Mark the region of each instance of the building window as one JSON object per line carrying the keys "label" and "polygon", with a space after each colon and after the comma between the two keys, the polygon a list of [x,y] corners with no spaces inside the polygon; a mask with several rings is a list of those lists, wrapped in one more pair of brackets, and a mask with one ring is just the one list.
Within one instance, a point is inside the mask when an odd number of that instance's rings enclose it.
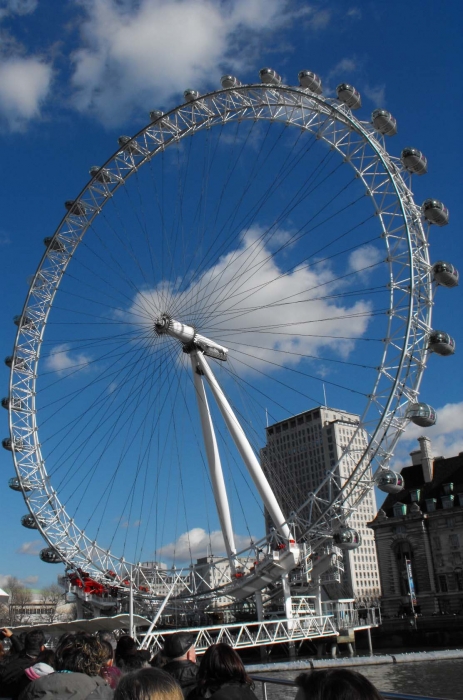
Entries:
{"label": "building window", "polygon": [[445,593],[448,592],[448,588],[447,577],[446,575],[439,575],[438,578],[440,591]]}
{"label": "building window", "polygon": [[446,521],[446,526],[449,528],[454,528],[455,526],[455,519],[453,518],[447,518]]}
{"label": "building window", "polygon": [[453,508],[454,502],[454,496],[453,494],[451,495],[446,495],[441,497],[442,505],[443,509],[448,509]]}
{"label": "building window", "polygon": [[449,543],[452,548],[459,548],[460,544],[459,542],[459,538],[458,534],[450,534],[449,537]]}
{"label": "building window", "polygon": [[427,512],[434,512],[436,509],[436,499],[434,498],[430,498],[432,499],[426,499],[426,506]]}
{"label": "building window", "polygon": [[414,502],[419,502],[421,493],[420,489],[410,490],[411,501]]}
{"label": "building window", "polygon": [[440,537],[436,536],[432,539],[434,549],[439,550],[441,550],[441,542]]}
{"label": "building window", "polygon": [[457,587],[458,590],[461,591],[463,590],[463,571],[456,571],[455,574],[456,583]]}

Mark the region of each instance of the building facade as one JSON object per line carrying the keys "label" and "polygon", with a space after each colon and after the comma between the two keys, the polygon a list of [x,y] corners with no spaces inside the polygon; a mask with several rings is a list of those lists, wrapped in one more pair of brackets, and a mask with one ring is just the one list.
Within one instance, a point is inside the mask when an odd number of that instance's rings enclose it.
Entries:
{"label": "building facade", "polygon": [[[367,436],[363,430],[358,430],[359,416],[345,411],[326,407],[322,407],[296,415],[266,428],[266,445],[261,451],[262,466],[284,513],[288,516],[292,511],[297,510],[324,479],[329,471],[333,471],[342,485],[351,474],[367,446]],[[378,598],[380,594],[379,576],[374,537],[367,524],[376,514],[376,498],[372,489],[348,523],[361,534],[362,543],[358,549],[344,552],[344,572],[336,597],[353,597],[366,602]],[[321,494],[329,499],[329,493]],[[267,517],[267,528],[271,524]]]}
{"label": "building facade", "polygon": [[430,440],[422,436],[419,440],[420,449],[411,453],[412,465],[401,470],[406,487],[400,493],[388,496],[377,516],[369,526],[373,529],[377,546],[382,593],[383,615],[390,617],[412,613],[406,560],[410,562],[417,603],[416,612],[426,615],[463,613],[463,453],[448,459],[441,457],[433,458]]}

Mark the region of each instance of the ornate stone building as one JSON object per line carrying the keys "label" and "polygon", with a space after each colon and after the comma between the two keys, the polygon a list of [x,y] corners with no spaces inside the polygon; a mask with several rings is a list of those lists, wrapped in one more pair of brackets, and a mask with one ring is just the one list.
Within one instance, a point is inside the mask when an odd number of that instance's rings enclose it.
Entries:
{"label": "ornate stone building", "polygon": [[432,457],[430,440],[422,436],[419,440],[420,449],[411,453],[412,465],[401,470],[406,488],[401,492],[387,497],[377,516],[369,525],[374,532],[378,557],[381,584],[383,615],[391,617],[410,612],[410,597],[405,562],[410,559],[417,600],[417,611],[423,614],[446,613],[463,613],[463,453],[451,458]]}

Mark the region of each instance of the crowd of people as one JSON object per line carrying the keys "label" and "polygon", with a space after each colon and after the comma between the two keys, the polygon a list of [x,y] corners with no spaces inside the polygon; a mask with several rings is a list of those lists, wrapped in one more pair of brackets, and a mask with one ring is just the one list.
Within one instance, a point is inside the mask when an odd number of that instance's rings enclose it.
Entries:
{"label": "crowd of people", "polygon": [[[45,635],[41,629],[32,629],[21,639],[5,628],[1,631],[11,644],[7,653],[0,642],[0,699],[19,700],[162,700],[199,700],[206,698],[217,700],[257,700],[252,679],[248,675],[238,653],[224,642],[211,645],[197,663],[193,636],[186,632],[166,634],[163,648],[153,656],[147,650],[140,650],[132,636],[121,636],[117,642],[112,632],[102,631],[92,635],[82,632],[63,635],[54,651],[45,648]],[[297,693],[288,688],[288,697],[300,700],[381,700],[381,696],[374,686],[361,674],[345,669],[332,669],[300,674],[296,680]]]}

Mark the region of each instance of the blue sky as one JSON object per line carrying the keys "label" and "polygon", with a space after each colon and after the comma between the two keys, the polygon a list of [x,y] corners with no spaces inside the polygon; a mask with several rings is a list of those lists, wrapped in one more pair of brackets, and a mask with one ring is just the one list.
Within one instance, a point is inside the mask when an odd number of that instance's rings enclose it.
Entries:
{"label": "blue sky", "polygon": [[[305,67],[321,75],[328,95],[342,81],[352,82],[362,94],[363,105],[357,116],[366,120],[374,107],[387,107],[397,118],[399,133],[387,143],[395,156],[407,145],[421,149],[428,157],[429,173],[413,183],[417,203],[429,197],[441,199],[450,209],[450,225],[431,231],[431,260],[445,259],[463,269],[460,210],[462,146],[457,123],[461,111],[462,51],[459,39],[463,13],[458,2],[356,3],[343,2],[317,3],[231,0],[223,3],[189,0],[183,2],[91,0],[61,3],[12,0],[0,3],[0,134],[3,162],[2,194],[3,200],[0,241],[3,286],[1,311],[4,331],[1,338],[3,357],[11,353],[15,329],[11,317],[20,312],[27,292],[27,279],[36,269],[44,250],[42,238],[53,234],[64,212],[63,202],[76,196],[87,181],[89,166],[103,163],[114,151],[120,134],[133,134],[146,124],[150,109],[168,110],[182,101],[183,89],[194,88],[204,92],[220,86],[220,76],[229,71],[244,82],[256,81],[259,68],[272,65],[289,84],[297,84],[297,72]],[[461,286],[454,290],[439,289],[434,310],[434,327],[448,331],[457,341],[457,354],[452,358],[431,357],[422,385],[421,398],[440,410],[438,426],[429,430],[436,453],[450,456],[463,450],[463,413],[461,348],[463,341]],[[43,545],[19,524],[25,508],[20,496],[6,487],[13,470],[10,454],[2,450],[1,463],[4,482],[1,493],[5,538],[0,557],[0,578],[11,574],[38,586],[52,581],[57,568],[41,563],[36,553]],[[405,463],[421,431],[408,430],[397,450],[396,464]],[[181,524],[171,532],[171,542],[185,533]],[[259,534],[259,518],[249,524],[253,534]],[[202,526],[190,538],[202,539]],[[294,402],[294,411],[305,409],[303,403]],[[4,368],[4,395],[9,377]],[[6,411],[2,425],[7,436]],[[66,358],[66,348],[61,348],[61,359]],[[188,520],[191,532],[197,524]],[[126,528],[135,527],[136,517]]]}

